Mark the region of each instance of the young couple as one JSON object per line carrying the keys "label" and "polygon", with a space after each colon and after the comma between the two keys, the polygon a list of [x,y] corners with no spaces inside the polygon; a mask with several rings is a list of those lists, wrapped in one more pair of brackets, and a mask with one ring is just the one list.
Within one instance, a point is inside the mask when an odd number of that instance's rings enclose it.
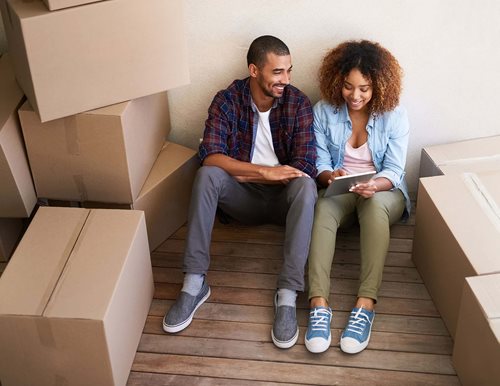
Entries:
{"label": "young couple", "polygon": [[[164,317],[163,327],[166,332],[173,333],[183,330],[191,323],[195,311],[211,294],[206,278],[210,262],[209,250],[213,225],[217,209],[245,224],[277,223],[285,225],[284,257],[274,300],[275,317],[271,332],[273,343],[280,348],[289,348],[296,343],[299,333],[296,315],[296,297],[298,291],[304,291],[304,267],[309,257],[309,289],[310,311],[305,343],[308,350],[317,353],[327,350],[331,342],[330,330],[332,311],[328,304],[330,289],[330,274],[338,228],[358,220],[360,227],[361,274],[357,300],[341,337],[340,346],[345,353],[361,352],[368,344],[375,314],[374,310],[389,242],[389,226],[409,214],[409,201],[404,176],[409,127],[405,110],[399,107],[402,71],[393,55],[377,43],[366,41],[345,42],[332,49],[324,58],[319,75],[322,98],[312,109],[308,97],[290,84],[292,65],[289,49],[282,41],[272,36],[262,36],[252,41],[247,54],[249,78],[234,81],[228,88],[217,93],[210,106],[199,154],[202,164],[194,183],[188,220],[188,229],[183,267],[185,275],[180,295]],[[337,176],[375,170],[375,175],[369,182],[357,185],[350,193],[327,197],[317,187],[326,188]]]}

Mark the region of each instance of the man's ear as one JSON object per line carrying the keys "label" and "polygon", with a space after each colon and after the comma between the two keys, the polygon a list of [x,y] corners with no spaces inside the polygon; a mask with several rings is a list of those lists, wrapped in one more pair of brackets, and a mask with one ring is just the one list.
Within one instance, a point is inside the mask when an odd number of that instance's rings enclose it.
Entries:
{"label": "man's ear", "polygon": [[255,64],[251,63],[249,66],[249,72],[250,76],[255,78],[256,77],[258,72],[258,68]]}

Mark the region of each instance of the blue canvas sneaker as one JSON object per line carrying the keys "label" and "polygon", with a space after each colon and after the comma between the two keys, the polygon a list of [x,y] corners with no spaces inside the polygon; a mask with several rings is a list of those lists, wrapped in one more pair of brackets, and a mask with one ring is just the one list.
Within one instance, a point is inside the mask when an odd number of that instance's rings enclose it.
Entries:
{"label": "blue canvas sneaker", "polygon": [[376,312],[367,310],[361,307],[362,308],[353,308],[348,323],[341,336],[340,345],[342,351],[351,354],[359,353],[367,347],[370,338],[373,321]]}
{"label": "blue canvas sneaker", "polygon": [[305,338],[305,345],[308,350],[313,353],[320,353],[325,351],[329,348],[331,341],[331,333],[330,329],[332,314],[332,310],[328,307],[315,307],[310,310],[308,325]]}
{"label": "blue canvas sneaker", "polygon": [[201,304],[207,300],[210,295],[210,288],[205,280],[200,291],[197,296],[193,296],[183,291],[181,291],[179,296],[176,301],[165,315],[163,321],[163,328],[165,332],[173,333],[178,332],[188,327],[192,320],[195,312]]}

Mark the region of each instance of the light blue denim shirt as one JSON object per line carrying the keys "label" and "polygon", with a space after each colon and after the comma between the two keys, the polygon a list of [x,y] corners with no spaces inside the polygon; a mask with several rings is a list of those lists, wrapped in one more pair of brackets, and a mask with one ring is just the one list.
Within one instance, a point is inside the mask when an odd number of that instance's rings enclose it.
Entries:
{"label": "light blue denim shirt", "polygon": [[[373,178],[385,177],[392,182],[394,189],[400,189],[405,197],[406,205],[406,210],[403,217],[407,218],[410,212],[411,205],[405,180],[405,170],[409,133],[409,125],[406,110],[400,106],[391,111],[380,115],[371,115],[367,124],[368,144],[377,173]],[[314,107],[314,127],[317,150],[317,175],[326,170],[331,171],[343,167],[346,143],[352,134],[352,124],[345,104],[338,109],[322,99]]]}

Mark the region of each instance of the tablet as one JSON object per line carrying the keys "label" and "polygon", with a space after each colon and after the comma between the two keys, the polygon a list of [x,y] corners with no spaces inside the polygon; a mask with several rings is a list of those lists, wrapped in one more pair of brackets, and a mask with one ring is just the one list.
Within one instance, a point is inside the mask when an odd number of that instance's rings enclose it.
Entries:
{"label": "tablet", "polygon": [[324,197],[341,194],[348,193],[350,188],[356,184],[366,182],[370,180],[376,172],[374,170],[369,172],[359,173],[336,177],[332,182],[327,188],[325,192]]}

